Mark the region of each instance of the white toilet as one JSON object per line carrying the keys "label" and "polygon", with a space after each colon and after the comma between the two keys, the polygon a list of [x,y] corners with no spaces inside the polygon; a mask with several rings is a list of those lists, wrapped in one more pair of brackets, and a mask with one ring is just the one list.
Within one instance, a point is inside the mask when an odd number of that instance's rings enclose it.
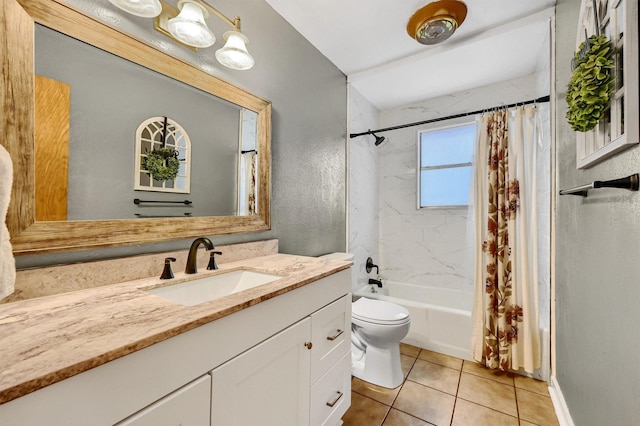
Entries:
{"label": "white toilet", "polygon": [[[381,300],[370,299],[363,297],[352,303],[352,313],[351,317],[352,329],[351,337],[352,343],[352,375],[367,382],[387,388],[394,388],[402,384],[404,377],[401,367],[399,345],[401,340],[407,335],[410,325],[410,319],[408,310],[402,306]],[[354,256],[349,253],[334,253],[321,257],[352,261]],[[352,267],[352,288],[357,287],[357,272]]]}
{"label": "white toilet", "polygon": [[394,388],[402,384],[404,377],[401,367],[399,345],[401,340],[407,335],[410,325],[410,319],[408,310],[402,306],[381,300],[369,299],[363,297],[352,303],[352,375],[373,384],[388,388]]}

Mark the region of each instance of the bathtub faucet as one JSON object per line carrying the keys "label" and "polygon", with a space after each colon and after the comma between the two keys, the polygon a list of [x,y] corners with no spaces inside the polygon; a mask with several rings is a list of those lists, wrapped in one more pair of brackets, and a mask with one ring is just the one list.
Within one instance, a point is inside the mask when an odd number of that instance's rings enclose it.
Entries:
{"label": "bathtub faucet", "polygon": [[369,278],[368,283],[369,284],[374,284],[381,288],[382,288],[382,282],[380,280]]}
{"label": "bathtub faucet", "polygon": [[369,273],[373,270],[371,269],[375,267],[376,271],[376,274],[379,274],[379,270],[378,265],[375,265],[371,257],[368,257],[366,263],[366,272]]}

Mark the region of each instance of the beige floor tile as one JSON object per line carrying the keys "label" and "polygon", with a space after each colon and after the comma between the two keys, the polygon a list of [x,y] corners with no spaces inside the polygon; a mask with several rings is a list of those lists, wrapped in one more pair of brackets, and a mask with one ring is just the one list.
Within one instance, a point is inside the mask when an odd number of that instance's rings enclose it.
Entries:
{"label": "beige floor tile", "polygon": [[415,358],[417,358],[418,355],[421,349],[421,348],[414,346],[402,343],[400,343],[400,353]]}
{"label": "beige floor tile", "polygon": [[370,426],[381,426],[390,408],[387,406],[352,391],[352,398],[350,407],[342,418],[344,426],[361,426],[365,425]]}
{"label": "beige floor tile", "polygon": [[540,426],[533,423],[528,422],[524,420],[520,419],[520,426]]}
{"label": "beige floor tile", "polygon": [[[428,387],[410,381],[406,381],[394,403],[393,407],[399,410],[433,424],[446,426],[450,425],[454,407],[455,397]],[[360,423],[364,425],[367,423]]]}
{"label": "beige floor tile", "polygon": [[388,414],[382,426],[430,426],[428,423],[410,415],[392,408]]}
{"label": "beige floor tile", "polygon": [[519,416],[516,404],[515,388],[511,386],[497,382],[493,380],[462,372],[458,393],[458,397],[477,404],[482,405],[515,417]]}
{"label": "beige floor tile", "polygon": [[416,358],[401,354],[400,356],[401,358],[401,368],[403,372],[404,376],[405,380],[406,379],[416,360]]}
{"label": "beige floor tile", "polygon": [[423,348],[417,358],[431,362],[448,367],[460,370],[462,367],[463,360],[450,356],[438,353],[424,349]]}
{"label": "beige floor tile", "polygon": [[463,372],[472,374],[487,378],[506,384],[513,386],[514,382],[514,374],[510,372],[506,372],[499,370],[494,369],[490,369],[476,362],[465,360],[463,367]]}
{"label": "beige floor tile", "polygon": [[460,375],[460,371],[440,365],[418,359],[415,363],[407,379],[455,396],[457,392]]}
{"label": "beige floor tile", "polygon": [[518,426],[519,422],[517,418],[471,402],[458,398],[456,402],[452,424],[452,426]]}
{"label": "beige floor tile", "polygon": [[516,389],[518,406],[521,419],[537,424],[548,426],[559,425],[551,399],[552,398],[522,389]]}
{"label": "beige floor tile", "polygon": [[400,391],[401,385],[394,389],[390,389],[375,385],[367,382],[355,377],[352,377],[352,391],[368,397],[386,405],[391,406]]}
{"label": "beige floor tile", "polygon": [[523,389],[543,395],[549,397],[548,385],[549,386],[547,382],[519,375],[515,375],[515,387]]}

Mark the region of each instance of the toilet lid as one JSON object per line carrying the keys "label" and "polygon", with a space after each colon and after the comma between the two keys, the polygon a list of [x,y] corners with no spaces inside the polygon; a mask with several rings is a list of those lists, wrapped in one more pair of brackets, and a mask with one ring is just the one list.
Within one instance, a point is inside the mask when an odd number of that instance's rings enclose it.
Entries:
{"label": "toilet lid", "polygon": [[394,324],[405,323],[409,318],[409,312],[405,307],[389,302],[362,297],[352,304],[352,316],[358,319],[365,321],[382,324]]}

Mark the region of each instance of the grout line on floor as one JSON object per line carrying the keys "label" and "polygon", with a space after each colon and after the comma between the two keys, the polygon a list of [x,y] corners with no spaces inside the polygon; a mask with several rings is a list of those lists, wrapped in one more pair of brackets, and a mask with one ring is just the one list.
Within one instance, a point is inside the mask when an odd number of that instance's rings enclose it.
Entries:
{"label": "grout line on floor", "polygon": [[453,422],[456,408],[458,400],[458,395],[460,388],[461,380],[462,376],[462,372],[464,368],[464,363],[467,361],[463,360],[459,373],[455,396],[454,404],[451,416],[450,425],[451,426],[453,425]]}
{"label": "grout line on floor", "polygon": [[521,419],[520,417],[518,399],[517,394],[517,390],[515,386],[515,379],[514,377],[513,382],[514,388],[513,388],[516,406],[516,411],[519,425],[521,423]]}

